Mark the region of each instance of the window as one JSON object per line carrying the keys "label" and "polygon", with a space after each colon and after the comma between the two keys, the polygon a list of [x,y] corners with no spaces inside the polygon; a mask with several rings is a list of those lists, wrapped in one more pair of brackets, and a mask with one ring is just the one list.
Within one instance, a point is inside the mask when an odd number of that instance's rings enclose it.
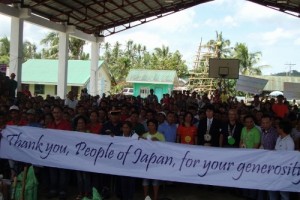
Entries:
{"label": "window", "polygon": [[140,88],[140,97],[143,98],[147,98],[147,97],[150,93],[150,89],[147,87],[142,87],[144,88]]}
{"label": "window", "polygon": [[45,93],[44,89],[45,91],[45,85],[37,84],[35,84],[34,87],[34,93],[37,94],[44,94]]}

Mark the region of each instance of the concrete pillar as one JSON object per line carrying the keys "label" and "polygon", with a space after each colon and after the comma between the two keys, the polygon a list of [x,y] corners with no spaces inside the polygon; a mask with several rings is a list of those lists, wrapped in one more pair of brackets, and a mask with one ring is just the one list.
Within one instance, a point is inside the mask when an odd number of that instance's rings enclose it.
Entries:
{"label": "concrete pillar", "polygon": [[91,57],[90,78],[90,82],[89,86],[90,86],[89,90],[89,94],[93,96],[97,95],[97,90],[99,86],[97,84],[98,80],[97,75],[97,71],[99,63],[99,48],[100,46],[98,42],[92,42],[91,45]]}
{"label": "concrete pillar", "polygon": [[19,18],[13,17],[11,17],[11,28],[10,47],[10,57],[9,68],[10,74],[15,72],[16,76],[16,81],[18,82],[18,86],[17,90],[20,91],[21,89],[21,82],[22,70],[23,50],[23,32],[24,20]]}
{"label": "concrete pillar", "polygon": [[67,33],[59,32],[59,52],[58,71],[58,76],[57,91],[57,95],[61,98],[65,99],[66,97],[67,82],[68,68],[68,54],[69,38],[69,34]]}

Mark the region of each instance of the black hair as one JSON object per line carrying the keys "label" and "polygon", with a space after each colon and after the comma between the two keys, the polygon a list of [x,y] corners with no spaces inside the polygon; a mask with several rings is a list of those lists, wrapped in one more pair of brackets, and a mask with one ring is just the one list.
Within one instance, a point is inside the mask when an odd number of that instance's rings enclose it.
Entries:
{"label": "black hair", "polygon": [[283,130],[284,133],[289,134],[291,133],[292,129],[293,128],[291,123],[289,122],[291,121],[285,120],[281,120],[278,125],[279,128]]}
{"label": "black hair", "polygon": [[127,125],[131,130],[133,128],[133,124],[129,121],[126,121],[122,124],[125,125]]}
{"label": "black hair", "polygon": [[157,130],[158,126],[158,121],[155,119],[150,119],[148,120],[147,121],[147,126],[151,123],[155,124]]}

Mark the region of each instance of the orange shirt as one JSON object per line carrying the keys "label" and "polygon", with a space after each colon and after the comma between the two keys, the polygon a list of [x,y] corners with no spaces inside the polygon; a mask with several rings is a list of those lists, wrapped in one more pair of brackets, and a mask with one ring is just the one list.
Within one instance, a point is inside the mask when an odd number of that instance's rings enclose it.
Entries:
{"label": "orange shirt", "polygon": [[179,125],[177,129],[177,134],[179,135],[180,139],[180,143],[185,144],[195,144],[195,139],[197,135],[197,127],[195,126],[186,127],[181,125]]}

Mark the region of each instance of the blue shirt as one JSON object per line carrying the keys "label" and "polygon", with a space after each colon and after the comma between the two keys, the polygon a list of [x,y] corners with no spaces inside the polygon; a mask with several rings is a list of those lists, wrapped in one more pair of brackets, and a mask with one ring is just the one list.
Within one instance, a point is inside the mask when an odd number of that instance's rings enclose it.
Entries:
{"label": "blue shirt", "polygon": [[165,121],[165,122],[159,125],[158,128],[158,132],[162,133],[164,135],[166,143],[167,142],[176,142],[176,137],[177,125],[175,124],[169,124],[169,123]]}

